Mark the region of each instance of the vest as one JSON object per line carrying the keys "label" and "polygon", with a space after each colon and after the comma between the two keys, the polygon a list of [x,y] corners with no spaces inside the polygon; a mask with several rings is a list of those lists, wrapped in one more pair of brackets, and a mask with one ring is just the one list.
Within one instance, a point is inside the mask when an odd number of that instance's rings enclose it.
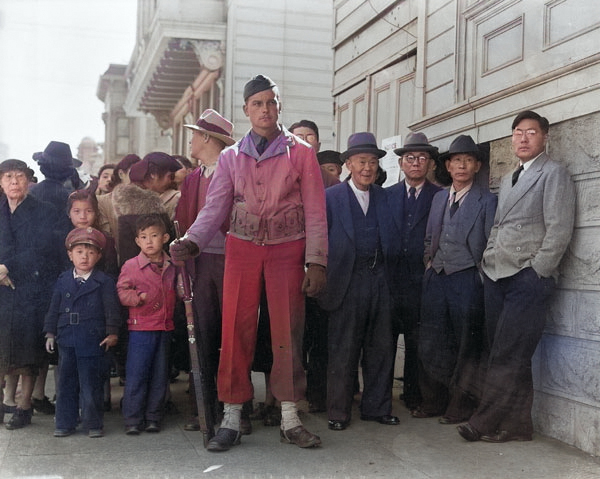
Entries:
{"label": "vest", "polygon": [[444,216],[442,229],[439,242],[439,248],[435,254],[432,262],[432,266],[438,274],[443,270],[446,274],[450,274],[467,269],[476,265],[474,260],[460,230],[463,223],[461,220],[464,213],[464,208],[459,207],[454,216],[450,219],[449,207],[446,207]]}

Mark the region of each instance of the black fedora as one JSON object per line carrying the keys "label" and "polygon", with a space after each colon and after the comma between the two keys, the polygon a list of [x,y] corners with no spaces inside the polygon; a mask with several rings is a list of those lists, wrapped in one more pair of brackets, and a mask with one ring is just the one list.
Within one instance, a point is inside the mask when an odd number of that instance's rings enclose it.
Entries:
{"label": "black fedora", "polygon": [[341,153],[340,158],[342,161],[346,161],[350,156],[362,153],[370,153],[380,158],[386,155],[386,151],[379,149],[374,135],[368,132],[359,132],[351,135],[348,139],[348,146],[345,152]]}
{"label": "black fedora", "polygon": [[420,132],[410,132],[407,136],[403,146],[400,148],[394,150],[395,155],[401,156],[407,152],[428,152],[434,161],[439,153],[438,148],[430,144],[425,134]]}
{"label": "black fedora", "polygon": [[33,153],[32,158],[41,165],[48,164],[57,167],[69,168],[81,166],[82,162],[72,156],[71,150],[69,145],[65,143],[56,141],[51,141],[47,146],[43,152]]}
{"label": "black fedora", "polygon": [[320,165],[327,164],[334,164],[339,166],[343,166],[343,162],[340,157],[341,156],[339,152],[331,150],[325,150],[317,153],[317,160]]}
{"label": "black fedora", "polygon": [[467,135],[460,135],[454,139],[451,144],[448,151],[440,155],[439,162],[443,164],[447,160],[454,154],[469,154],[474,156],[478,161],[482,161],[482,156],[480,151],[477,145],[474,141],[471,136]]}

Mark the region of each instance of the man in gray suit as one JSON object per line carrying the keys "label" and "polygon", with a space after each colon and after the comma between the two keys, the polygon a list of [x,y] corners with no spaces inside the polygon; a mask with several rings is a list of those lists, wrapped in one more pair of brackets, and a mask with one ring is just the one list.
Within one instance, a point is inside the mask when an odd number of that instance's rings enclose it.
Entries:
{"label": "man in gray suit", "polygon": [[483,258],[484,285],[487,337],[490,349],[486,375],[479,407],[466,424],[458,426],[459,434],[468,441],[484,440],[488,442],[527,441],[532,440],[533,426],[531,416],[533,393],[531,359],[543,332],[549,300],[554,292],[559,263],[571,239],[575,214],[575,189],[569,173],[562,165],[550,159],[545,151],[549,128],[549,120],[532,111],[522,111],[512,123],[512,144],[514,152],[521,162],[519,168],[502,179],[495,221]]}
{"label": "man in gray suit", "polygon": [[477,377],[481,351],[481,339],[484,320],[484,303],[483,285],[479,270],[481,261],[494,220],[497,203],[497,197],[473,181],[481,166],[482,156],[478,147],[470,136],[460,135],[452,143],[448,152],[440,156],[440,162],[444,164],[452,179],[452,185],[434,196],[427,224],[424,255],[427,268],[423,283],[423,294],[418,349],[419,359],[423,369],[418,376],[422,399],[420,407],[411,413],[413,417],[423,418],[441,415],[439,422],[443,424],[456,424],[467,420],[475,410],[478,384]]}

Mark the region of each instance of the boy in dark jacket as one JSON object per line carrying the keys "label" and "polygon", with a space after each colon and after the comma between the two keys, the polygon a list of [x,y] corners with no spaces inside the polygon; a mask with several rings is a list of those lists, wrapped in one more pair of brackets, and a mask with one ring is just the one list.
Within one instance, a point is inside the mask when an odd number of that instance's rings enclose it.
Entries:
{"label": "boy in dark jacket", "polygon": [[61,274],[55,286],[49,310],[45,318],[46,348],[49,353],[53,353],[57,344],[59,349],[59,375],[56,406],[56,422],[55,437],[69,436],[75,431],[81,405],[81,420],[90,437],[103,437],[103,387],[108,371],[105,354],[108,349],[116,344],[120,320],[120,309],[114,280],[95,268],[105,246],[105,237],[99,230],[89,227],[73,229],[68,235],[65,242],[69,258],[75,267]]}

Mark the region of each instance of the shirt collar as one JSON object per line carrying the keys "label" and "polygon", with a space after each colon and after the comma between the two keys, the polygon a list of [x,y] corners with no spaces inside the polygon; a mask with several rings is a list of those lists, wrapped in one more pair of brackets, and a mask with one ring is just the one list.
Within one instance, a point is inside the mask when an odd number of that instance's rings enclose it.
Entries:
{"label": "shirt collar", "polygon": [[[456,201],[461,201],[467,194],[472,188],[473,184],[473,182],[470,183],[470,184],[459,191],[457,193],[456,191],[453,185],[451,185],[449,193],[449,202]],[[456,192],[456,196],[454,200],[453,195],[453,194]]]}
{"label": "shirt collar", "polygon": [[93,269],[89,272],[83,275],[78,275],[76,272],[75,268],[73,268],[73,276],[75,279],[78,278],[82,278],[82,279],[87,281],[91,275],[93,271]]}
{"label": "shirt collar", "polygon": [[524,171],[525,171],[532,166],[531,165],[545,152],[542,152],[533,159],[524,163],[520,162],[522,161],[519,162],[520,166],[522,166]]}

